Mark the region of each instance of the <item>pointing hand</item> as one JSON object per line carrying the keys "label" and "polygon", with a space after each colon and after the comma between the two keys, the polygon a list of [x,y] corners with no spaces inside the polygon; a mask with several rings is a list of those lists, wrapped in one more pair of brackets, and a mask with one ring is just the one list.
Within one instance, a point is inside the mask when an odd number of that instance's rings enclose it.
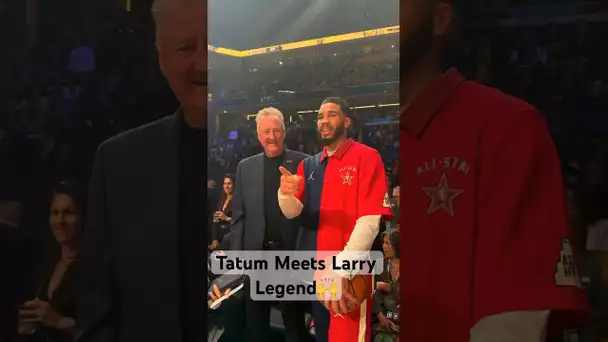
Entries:
{"label": "pointing hand", "polygon": [[288,170],[281,166],[279,169],[282,175],[281,176],[280,189],[282,194],[287,195],[294,195],[299,192],[302,180],[301,176],[291,174]]}

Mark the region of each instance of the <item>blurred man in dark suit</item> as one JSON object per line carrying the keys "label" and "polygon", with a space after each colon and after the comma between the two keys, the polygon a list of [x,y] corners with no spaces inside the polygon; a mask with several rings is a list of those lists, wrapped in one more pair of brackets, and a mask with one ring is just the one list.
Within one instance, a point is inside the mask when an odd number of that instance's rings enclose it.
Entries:
{"label": "blurred man in dark suit", "polygon": [[0,341],[15,342],[17,337],[18,317],[17,306],[24,297],[24,290],[28,289],[30,272],[32,271],[33,265],[31,245],[20,226],[23,213],[23,208],[18,202],[10,201],[0,201],[0,270],[2,270],[3,280],[0,289]]}
{"label": "blurred man in dark suit", "polygon": [[82,256],[83,277],[75,333],[78,342],[159,341],[202,341],[207,339],[205,322],[207,277],[206,270],[206,172],[207,40],[207,4],[205,0],[157,0],[153,8],[160,68],[181,106],[175,114],[116,136],[103,143],[98,149],[91,182],[88,217]]}

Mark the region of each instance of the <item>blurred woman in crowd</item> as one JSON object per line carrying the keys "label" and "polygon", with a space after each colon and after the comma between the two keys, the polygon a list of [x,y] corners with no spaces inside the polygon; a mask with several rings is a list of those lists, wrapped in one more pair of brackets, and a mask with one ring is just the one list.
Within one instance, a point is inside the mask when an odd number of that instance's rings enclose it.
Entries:
{"label": "blurred woman in crowd", "polygon": [[399,286],[400,282],[399,267],[399,248],[400,234],[398,230],[390,229],[383,234],[383,251],[385,259],[384,271],[376,285],[377,290],[374,296],[374,313],[378,321],[374,326],[374,342],[391,342],[399,340],[400,305]]}
{"label": "blurred woman in crowd", "polygon": [[230,174],[226,174],[224,177],[223,186],[223,191],[218,204],[217,211],[214,213],[214,217],[212,231],[212,240],[211,249],[216,249],[222,241],[223,237],[230,231],[230,226],[232,219],[232,200],[234,188],[234,175]]}
{"label": "blurred woman in crowd", "polygon": [[78,257],[84,225],[86,190],[75,182],[63,181],[53,190],[50,209],[49,222],[55,240],[59,245],[59,255],[47,258],[51,262],[41,265],[41,271],[36,281],[37,290],[35,297],[19,306],[19,331],[22,341],[66,342],[73,341],[71,331],[74,325],[76,293],[76,282],[78,271]]}

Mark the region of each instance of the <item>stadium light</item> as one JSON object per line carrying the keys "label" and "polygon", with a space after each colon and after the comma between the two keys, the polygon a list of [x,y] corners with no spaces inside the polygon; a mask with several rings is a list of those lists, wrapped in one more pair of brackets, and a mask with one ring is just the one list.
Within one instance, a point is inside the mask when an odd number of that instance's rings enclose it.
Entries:
{"label": "stadium light", "polygon": [[208,44],[208,51],[229,56],[238,57],[249,57],[276,52],[299,49],[313,46],[324,45],[342,42],[381,36],[399,34],[401,26],[397,25],[392,26],[343,34],[287,43],[277,45],[246,50],[237,50],[211,45]]}

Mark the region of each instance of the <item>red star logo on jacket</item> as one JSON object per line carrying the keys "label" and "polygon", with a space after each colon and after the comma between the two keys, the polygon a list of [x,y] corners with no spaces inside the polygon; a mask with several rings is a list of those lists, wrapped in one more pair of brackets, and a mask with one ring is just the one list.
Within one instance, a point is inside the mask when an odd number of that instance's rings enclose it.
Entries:
{"label": "red star logo on jacket", "polygon": [[448,184],[446,175],[447,174],[443,173],[437,186],[438,187],[426,187],[422,189],[431,199],[431,203],[429,204],[428,213],[429,215],[438,210],[442,209],[446,212],[452,217],[454,217],[455,211],[454,213],[453,200],[465,191],[458,189],[451,189]]}

